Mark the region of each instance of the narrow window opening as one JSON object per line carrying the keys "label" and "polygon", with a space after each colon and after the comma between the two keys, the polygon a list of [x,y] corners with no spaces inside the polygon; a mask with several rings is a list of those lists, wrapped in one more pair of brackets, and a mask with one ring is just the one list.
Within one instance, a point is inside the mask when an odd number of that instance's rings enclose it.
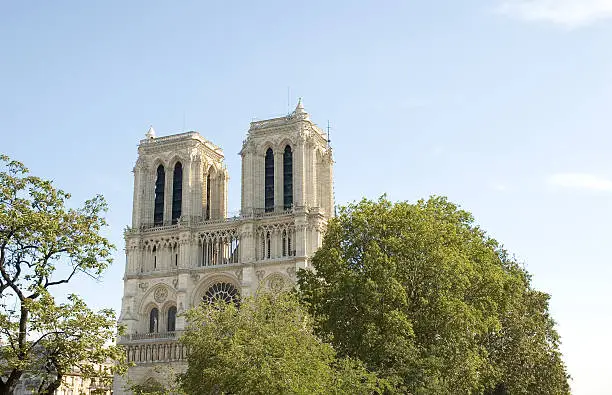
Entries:
{"label": "narrow window opening", "polygon": [[288,144],[285,148],[283,156],[283,185],[284,209],[287,210],[291,209],[293,204],[293,189],[292,156],[292,152],[291,148]]}
{"label": "narrow window opening", "polygon": [[181,162],[177,162],[174,168],[173,179],[172,219],[173,224],[177,223],[181,215],[182,207],[182,176],[183,174]]}
{"label": "narrow window opening", "polygon": [[175,266],[178,266],[178,254],[175,254]]}
{"label": "narrow window opening", "polygon": [[157,308],[153,308],[150,313],[149,328],[149,333],[157,333],[158,331],[158,326],[159,312]]}
{"label": "narrow window opening", "polygon": [[261,243],[262,259],[265,259],[266,253],[266,241],[265,236],[263,233],[261,236]]}
{"label": "narrow window opening", "polygon": [[177,310],[175,306],[171,306],[168,310],[167,317],[168,317],[167,328],[167,332],[174,332],[176,329],[176,316]]}
{"label": "narrow window opening", "polygon": [[210,215],[211,211],[210,208],[211,200],[210,191],[211,193],[210,182],[211,182],[210,173],[207,175],[206,186],[206,215],[205,219],[208,220],[210,219]]}
{"label": "narrow window opening", "polygon": [[266,152],[265,159],[265,208],[265,212],[272,212],[274,209],[274,155],[272,149],[268,148]]}
{"label": "narrow window opening", "polygon": [[163,165],[159,165],[157,169],[157,177],[155,185],[154,215],[154,225],[163,225],[164,198],[165,176],[165,171]]}

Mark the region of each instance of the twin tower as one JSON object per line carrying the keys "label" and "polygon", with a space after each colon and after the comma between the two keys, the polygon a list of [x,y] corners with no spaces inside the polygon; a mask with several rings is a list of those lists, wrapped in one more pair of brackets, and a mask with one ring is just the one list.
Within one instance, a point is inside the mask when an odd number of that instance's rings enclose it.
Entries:
{"label": "twin tower", "polygon": [[[152,128],[140,143],[134,173],[134,185],[132,225],[125,234],[127,256],[120,323],[127,327],[127,333],[119,342],[126,347],[129,361],[135,363],[127,375],[130,385],[162,380],[154,368],[163,365],[179,371],[183,369],[186,352],[176,340],[185,326],[181,313],[192,306],[217,300],[236,301],[242,296],[253,295],[260,291],[277,292],[290,288],[296,283],[296,269],[309,267],[309,258],[321,246],[323,230],[334,209],[332,182],[332,153],[325,135],[310,119],[300,101],[294,112],[285,117],[252,122],[242,148],[241,210],[239,216],[227,218],[227,195],[228,175],[222,150],[195,131],[157,138]],[[130,393],[124,389],[126,382],[117,380],[114,394]]]}

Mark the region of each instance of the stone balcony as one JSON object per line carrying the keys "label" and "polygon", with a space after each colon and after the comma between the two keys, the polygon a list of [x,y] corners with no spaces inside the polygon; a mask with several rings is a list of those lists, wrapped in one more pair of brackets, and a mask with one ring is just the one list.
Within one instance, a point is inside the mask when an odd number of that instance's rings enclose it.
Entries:
{"label": "stone balcony", "polygon": [[129,334],[121,336],[119,343],[124,345],[135,342],[148,342],[162,340],[177,340],[181,335],[183,331],[173,331],[169,332],[165,332],[143,333],[137,333]]}
{"label": "stone balcony", "polygon": [[127,356],[127,361],[137,365],[162,362],[183,361],[187,356],[187,348],[177,341],[183,331],[174,331],[172,332],[148,333],[135,333],[122,336],[118,344],[124,346]]}
{"label": "stone balcony", "polygon": [[238,226],[241,221],[271,218],[269,219],[287,217],[296,214],[321,214],[320,207],[293,206],[290,208],[286,208],[279,206],[270,211],[263,208],[252,208],[247,211],[242,211],[234,213],[228,217],[213,216],[213,219],[203,219],[202,217],[190,216],[182,216],[178,223],[166,222],[162,224],[145,224],[136,229],[128,227],[126,229],[126,234],[133,234],[155,232],[160,232],[185,228],[200,228],[209,225],[218,225],[222,226],[227,223],[230,226]]}

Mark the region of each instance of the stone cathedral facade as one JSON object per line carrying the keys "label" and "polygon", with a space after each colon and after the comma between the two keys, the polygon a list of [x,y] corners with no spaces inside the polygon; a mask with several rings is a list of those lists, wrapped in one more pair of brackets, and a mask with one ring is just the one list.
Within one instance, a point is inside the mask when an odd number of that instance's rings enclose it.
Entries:
{"label": "stone cathedral facade", "polygon": [[[294,112],[284,117],[252,122],[242,146],[241,209],[239,216],[227,218],[228,174],[221,149],[195,131],[157,138],[152,128],[140,142],[135,166],[132,225],[125,231],[126,261],[122,307],[119,322],[127,328],[127,333],[120,340],[134,366],[129,369],[127,380],[130,384],[141,384],[151,380],[163,381],[155,367],[169,367],[176,372],[184,369],[186,352],[177,341],[186,324],[180,313],[198,304],[220,299],[230,302],[263,290],[277,292],[295,285],[297,268],[309,268],[309,258],[321,245],[324,228],[334,209],[332,182],[332,153],[324,132],[313,123],[299,101]],[[126,378],[115,380],[114,394],[125,394]]]}

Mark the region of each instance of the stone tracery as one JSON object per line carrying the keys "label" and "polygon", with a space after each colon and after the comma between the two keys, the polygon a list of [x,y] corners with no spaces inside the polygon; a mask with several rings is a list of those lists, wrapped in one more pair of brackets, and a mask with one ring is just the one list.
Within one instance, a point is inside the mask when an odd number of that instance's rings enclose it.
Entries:
{"label": "stone tracery", "polygon": [[213,304],[222,301],[226,303],[233,303],[238,305],[240,301],[240,294],[237,288],[232,284],[228,282],[218,282],[211,285],[205,293],[202,299],[205,303],[209,304]]}

